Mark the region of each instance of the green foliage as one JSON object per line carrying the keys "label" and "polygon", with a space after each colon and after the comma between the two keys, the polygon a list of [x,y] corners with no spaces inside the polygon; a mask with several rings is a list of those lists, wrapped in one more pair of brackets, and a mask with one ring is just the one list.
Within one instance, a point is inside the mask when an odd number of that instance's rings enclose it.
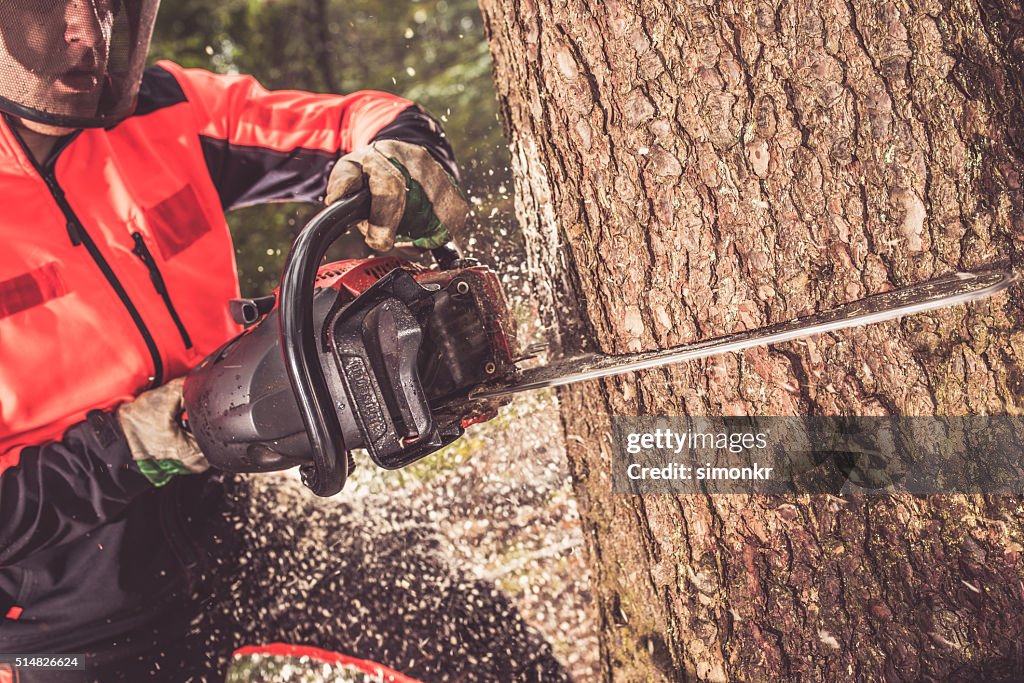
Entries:
{"label": "green foliage", "polygon": [[[189,67],[200,67],[223,73],[250,73],[271,89],[286,88],[325,92],[344,92],[375,88],[403,95],[421,104],[443,122],[463,171],[463,186],[472,199],[479,217],[464,244],[471,254],[493,263],[497,258],[491,246],[503,241],[505,253],[518,257],[517,245],[501,238],[512,233],[510,171],[491,76],[491,65],[476,0],[177,0],[163,3],[151,54],[152,59],[168,58]],[[276,285],[288,243],[312,211],[309,207],[281,205],[237,211],[229,218],[235,238],[243,293],[262,294]]]}

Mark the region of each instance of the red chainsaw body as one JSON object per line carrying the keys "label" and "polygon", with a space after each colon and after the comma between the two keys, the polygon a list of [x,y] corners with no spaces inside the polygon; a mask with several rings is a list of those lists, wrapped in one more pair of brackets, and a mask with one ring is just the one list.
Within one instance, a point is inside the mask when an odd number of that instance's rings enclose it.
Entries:
{"label": "red chainsaw body", "polygon": [[447,288],[456,278],[466,282],[473,294],[489,332],[488,337],[489,343],[494,352],[495,366],[493,373],[496,377],[515,368],[514,360],[517,347],[514,325],[503,289],[497,275],[488,267],[477,264],[445,270],[431,269],[394,257],[373,257],[362,259],[348,259],[325,264],[319,268],[316,279],[316,288],[333,288],[348,294],[354,299],[383,277],[396,268],[400,268],[410,273],[420,285]]}
{"label": "red chainsaw body", "polygon": [[[333,409],[341,429],[336,452],[364,449],[379,467],[396,470],[453,442],[470,425],[491,419],[507,400],[476,399],[478,391],[517,376],[513,322],[498,277],[488,268],[469,260],[457,260],[447,269],[430,269],[390,257],[332,262],[311,271],[311,299],[293,306],[309,306],[313,331],[302,348],[307,366],[325,374],[315,400],[321,408]],[[202,362],[187,378],[184,393],[189,426],[208,460],[220,469],[231,471],[266,471],[300,465],[311,459],[308,426],[300,412],[296,389],[286,376],[285,327],[281,320],[282,296],[243,301],[263,317]],[[261,308],[277,299],[277,307]]]}
{"label": "red chainsaw body", "polygon": [[[445,270],[429,268],[391,256],[349,259],[326,264],[317,269],[316,288],[332,288],[355,299],[383,277],[397,268],[408,271],[421,286],[428,287],[448,288],[457,280],[464,282],[472,293],[480,319],[484,327],[485,335],[472,335],[478,344],[481,338],[490,347],[493,364],[488,374],[497,378],[516,371],[515,359],[518,348],[514,324],[503,289],[496,273],[489,268],[472,261],[464,261],[467,265]],[[465,404],[466,411],[460,421],[463,428],[489,420],[496,416],[498,407],[506,401],[494,402],[469,402]]]}

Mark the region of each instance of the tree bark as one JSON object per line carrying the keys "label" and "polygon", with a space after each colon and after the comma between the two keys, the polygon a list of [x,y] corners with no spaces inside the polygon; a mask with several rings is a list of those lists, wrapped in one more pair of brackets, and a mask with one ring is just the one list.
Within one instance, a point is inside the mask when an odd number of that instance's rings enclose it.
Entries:
{"label": "tree bark", "polygon": [[[758,2],[481,0],[515,170],[518,207],[547,319],[559,325],[560,343],[579,339],[612,354],[666,346],[777,322],[952,271],[1024,262],[1024,8],[1019,0],[762,0]],[[609,415],[952,415],[1024,413],[1024,306],[1020,285],[993,301],[561,391],[563,419],[599,605],[603,677],[608,681],[709,680],[996,680],[1024,673],[1023,501],[1009,496],[852,497],[816,496],[625,496],[611,494]]]}

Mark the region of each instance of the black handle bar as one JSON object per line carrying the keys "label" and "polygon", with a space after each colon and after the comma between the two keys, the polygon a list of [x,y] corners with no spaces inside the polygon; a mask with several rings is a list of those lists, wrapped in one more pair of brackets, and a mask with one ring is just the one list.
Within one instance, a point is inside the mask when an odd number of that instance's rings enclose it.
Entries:
{"label": "black handle bar", "polygon": [[[349,459],[341,427],[319,358],[312,306],[315,279],[321,262],[330,246],[357,223],[368,216],[371,198],[369,190],[364,188],[355,194],[340,200],[321,211],[308,222],[294,242],[286,260],[279,291],[279,314],[280,336],[287,375],[312,448],[313,464],[300,467],[304,483],[319,496],[330,496],[340,492],[347,478]],[[461,257],[454,241],[430,251],[441,269],[448,269]]]}
{"label": "black handle bar", "polygon": [[369,214],[370,192],[364,188],[358,193],[340,200],[318,213],[303,229],[296,239],[288,255],[281,280],[279,310],[280,332],[286,372],[312,447],[313,464],[304,466],[300,470],[305,484],[319,496],[332,496],[341,490],[348,476],[348,456],[341,427],[319,358],[311,303],[319,265],[331,244]]}

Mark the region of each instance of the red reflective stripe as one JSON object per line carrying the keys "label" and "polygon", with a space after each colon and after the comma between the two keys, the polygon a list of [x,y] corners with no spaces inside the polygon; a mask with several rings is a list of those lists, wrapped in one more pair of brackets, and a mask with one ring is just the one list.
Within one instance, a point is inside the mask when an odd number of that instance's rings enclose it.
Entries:
{"label": "red reflective stripe", "polygon": [[0,670],[0,683],[14,683],[13,672],[6,670]]}
{"label": "red reflective stripe", "polygon": [[146,220],[152,230],[161,254],[164,260],[169,260],[183,251],[213,229],[204,218],[201,205],[194,188],[189,184],[180,190],[145,212]]}
{"label": "red reflective stripe", "polygon": [[66,294],[67,290],[56,263],[48,263],[34,270],[7,280],[0,281],[0,318],[10,316]]}
{"label": "red reflective stripe", "polygon": [[384,676],[386,683],[422,683],[422,682],[404,675],[380,664],[313,647],[280,643],[273,643],[259,646],[247,646],[240,648],[234,652],[234,656],[248,656],[255,655],[298,658],[305,657],[327,664],[347,666],[371,675]]}
{"label": "red reflective stripe", "polygon": [[23,612],[23,608],[19,606],[12,606],[5,615],[7,619],[14,620],[18,620]]}

